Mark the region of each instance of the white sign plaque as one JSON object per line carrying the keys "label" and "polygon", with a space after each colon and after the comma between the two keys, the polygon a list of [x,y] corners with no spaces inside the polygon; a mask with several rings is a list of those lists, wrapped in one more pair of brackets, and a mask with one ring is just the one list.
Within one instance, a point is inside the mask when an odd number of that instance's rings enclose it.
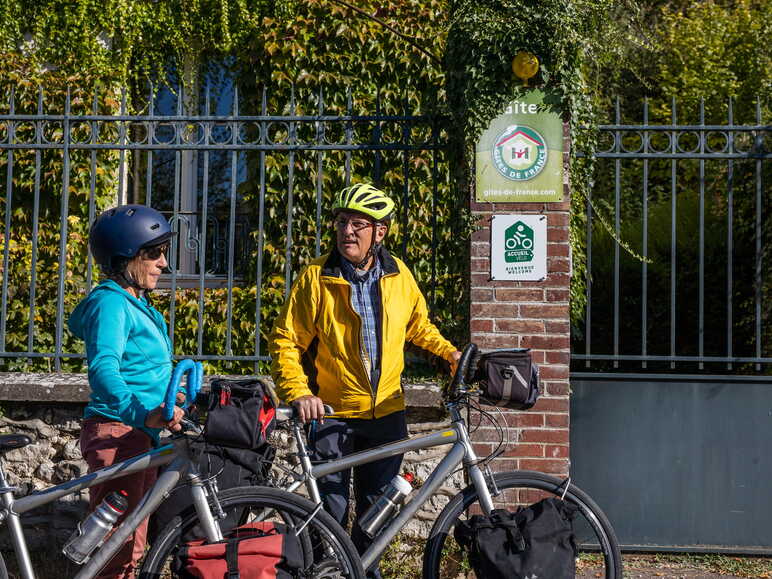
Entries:
{"label": "white sign plaque", "polygon": [[545,279],[547,274],[547,221],[545,215],[494,215],[491,224],[491,280],[538,281]]}

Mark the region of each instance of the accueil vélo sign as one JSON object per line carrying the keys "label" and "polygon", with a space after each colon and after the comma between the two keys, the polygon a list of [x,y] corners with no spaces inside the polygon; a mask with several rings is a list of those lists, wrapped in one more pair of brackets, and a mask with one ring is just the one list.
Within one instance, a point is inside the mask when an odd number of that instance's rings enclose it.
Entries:
{"label": "accueil v\u00e9lo sign", "polygon": [[491,121],[487,130],[483,132],[476,145],[476,201],[481,202],[562,202],[563,192],[563,133],[561,117],[544,104],[544,93],[538,90],[531,90],[519,100],[513,101],[503,113]]}
{"label": "accueil v\u00e9lo sign", "polygon": [[491,280],[540,281],[547,277],[547,238],[546,215],[493,215],[491,223]]}

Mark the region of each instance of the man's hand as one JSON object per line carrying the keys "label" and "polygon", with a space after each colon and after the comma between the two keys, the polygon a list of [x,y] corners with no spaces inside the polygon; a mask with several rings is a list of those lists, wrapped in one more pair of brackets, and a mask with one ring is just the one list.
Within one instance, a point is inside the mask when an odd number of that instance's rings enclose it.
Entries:
{"label": "man's hand", "polygon": [[310,394],[299,397],[292,402],[292,405],[297,409],[299,417],[302,423],[305,423],[317,419],[323,422],[325,413],[323,403],[319,397]]}
{"label": "man's hand", "polygon": [[165,404],[161,404],[160,406],[150,411],[147,416],[145,422],[145,427],[159,429],[166,428],[173,432],[177,432],[181,430],[180,422],[184,416],[184,410],[177,406],[174,407],[174,411],[172,419],[168,421],[164,420],[162,415]]}
{"label": "man's hand", "polygon": [[462,354],[462,352],[457,350],[451,354],[452,360],[450,364],[451,377],[455,375],[458,364]]}

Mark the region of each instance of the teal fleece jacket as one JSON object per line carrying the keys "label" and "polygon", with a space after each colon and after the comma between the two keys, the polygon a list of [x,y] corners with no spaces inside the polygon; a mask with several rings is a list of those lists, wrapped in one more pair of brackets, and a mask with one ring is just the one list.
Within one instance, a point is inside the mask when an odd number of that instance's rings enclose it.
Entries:
{"label": "teal fleece jacket", "polygon": [[137,299],[110,279],[100,283],[74,310],[68,322],[70,330],[86,343],[89,382],[91,389],[90,401],[85,409],[84,417],[102,417],[145,430],[157,444],[160,430],[145,428],[144,423],[148,412],[161,404],[171,376],[172,366],[172,352],[165,319],[144,297]]}

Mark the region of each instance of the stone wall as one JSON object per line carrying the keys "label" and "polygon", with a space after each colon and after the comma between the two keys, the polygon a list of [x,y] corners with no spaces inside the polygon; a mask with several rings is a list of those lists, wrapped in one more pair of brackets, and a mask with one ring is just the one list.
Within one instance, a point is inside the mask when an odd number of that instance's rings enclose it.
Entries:
{"label": "stone wall", "polygon": [[[20,487],[20,495],[81,476],[87,472],[87,465],[81,458],[78,441],[82,411],[88,396],[88,387],[84,374],[53,374],[45,375],[0,373],[0,433],[21,433],[29,435],[35,442],[27,447],[6,453],[3,460],[8,483]],[[55,543],[57,552],[87,512],[87,491],[70,496],[25,515],[22,520],[27,531],[30,548],[34,551],[49,549]],[[410,434],[417,434],[447,426],[438,389],[433,383],[406,385]],[[420,534],[427,533],[434,518],[452,495],[465,485],[459,472],[448,484],[420,510],[406,532]],[[426,478],[447,447],[439,447],[409,454],[405,458],[404,470],[413,472],[419,481]],[[0,546],[4,551],[9,548],[6,536],[0,536]],[[278,453],[291,450],[286,444]]]}

